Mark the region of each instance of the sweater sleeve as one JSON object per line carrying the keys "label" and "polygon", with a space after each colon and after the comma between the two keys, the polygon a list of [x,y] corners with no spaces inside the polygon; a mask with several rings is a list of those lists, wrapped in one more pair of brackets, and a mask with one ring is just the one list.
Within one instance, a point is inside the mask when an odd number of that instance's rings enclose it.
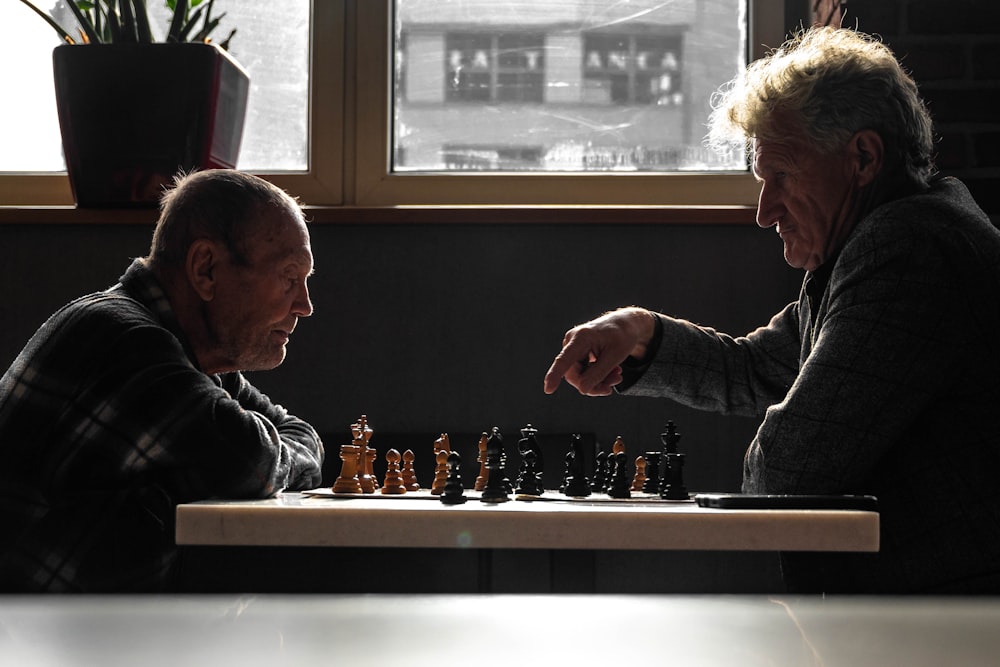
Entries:
{"label": "sweater sleeve", "polygon": [[116,326],[99,328],[104,337],[101,345],[86,345],[91,352],[71,377],[59,381],[68,397],[52,396],[53,403],[71,400],[73,406],[51,425],[45,437],[52,443],[46,463],[41,471],[52,494],[79,494],[82,479],[93,489],[159,487],[175,504],[208,498],[253,498],[270,496],[282,490],[318,486],[324,453],[317,431],[254,388],[241,373],[208,376],[191,363],[179,342],[167,329],[119,316]]}
{"label": "sweater sleeve", "polygon": [[235,397],[242,410],[236,409],[237,416],[246,415],[262,446],[260,450],[262,455],[253,478],[261,481],[260,491],[266,494],[285,489],[296,490],[315,488],[321,483],[321,467],[324,454],[323,445],[317,432],[310,424],[290,414],[281,406],[271,402],[269,398],[250,384],[241,373],[233,373],[223,379],[223,386],[234,385],[228,392]]}
{"label": "sweater sleeve", "polygon": [[793,381],[798,369],[798,306],[791,304],[773,317],[767,326],[758,329],[743,337],[736,337],[680,319],[660,315],[663,333],[659,349],[638,378],[627,378],[631,383],[621,390],[623,394],[666,397],[693,408],[743,416],[760,416],[769,405],[782,399]]}

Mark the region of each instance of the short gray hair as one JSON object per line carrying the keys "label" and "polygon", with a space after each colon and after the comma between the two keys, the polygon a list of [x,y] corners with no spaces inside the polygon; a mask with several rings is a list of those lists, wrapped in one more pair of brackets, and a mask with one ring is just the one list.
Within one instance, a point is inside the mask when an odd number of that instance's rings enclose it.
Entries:
{"label": "short gray hair", "polygon": [[302,217],[302,210],[298,201],[276,186],[261,178],[237,170],[215,169],[176,175],[173,187],[166,192],[160,201],[160,216],[153,234],[149,259],[159,266],[176,268],[182,265],[193,242],[199,239],[206,238],[222,242],[232,255],[235,263],[248,264],[246,242],[267,218],[264,214],[268,208],[285,209],[292,216]]}

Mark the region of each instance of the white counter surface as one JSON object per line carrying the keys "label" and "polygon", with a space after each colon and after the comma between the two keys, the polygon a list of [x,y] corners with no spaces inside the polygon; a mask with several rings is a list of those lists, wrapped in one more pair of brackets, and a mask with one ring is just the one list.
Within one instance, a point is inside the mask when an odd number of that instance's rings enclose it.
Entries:
{"label": "white counter surface", "polygon": [[583,500],[550,499],[489,504],[472,497],[463,505],[446,505],[422,492],[405,496],[375,496],[339,497],[286,493],[272,499],[253,501],[206,501],[177,507],[176,541],[182,545],[301,546],[556,549],[804,551],[878,551],[879,542],[879,516],[876,512],[839,510],[726,510],[702,508],[692,502]]}

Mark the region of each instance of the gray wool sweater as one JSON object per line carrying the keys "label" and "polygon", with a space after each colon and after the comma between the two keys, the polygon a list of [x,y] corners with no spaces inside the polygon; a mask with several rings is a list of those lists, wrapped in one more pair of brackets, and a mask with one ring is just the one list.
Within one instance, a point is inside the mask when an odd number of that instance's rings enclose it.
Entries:
{"label": "gray wool sweater", "polygon": [[754,493],[825,494],[872,494],[879,498],[882,545],[878,554],[783,554],[783,573],[791,590],[803,592],[911,592],[1000,593],[1000,297],[1000,234],[960,182],[947,177],[936,181],[928,191],[884,204],[861,220],[836,258],[805,277],[798,301],[787,306],[766,325],[740,338],[661,315],[662,341],[650,363],[627,374],[622,394],[663,396],[692,407],[728,414],[761,416],[762,422],[744,457],[743,492]]}

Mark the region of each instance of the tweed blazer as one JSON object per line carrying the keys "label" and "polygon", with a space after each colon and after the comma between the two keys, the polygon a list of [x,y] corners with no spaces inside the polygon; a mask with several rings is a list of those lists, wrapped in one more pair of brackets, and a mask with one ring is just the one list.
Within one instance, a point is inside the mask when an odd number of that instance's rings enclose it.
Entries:
{"label": "tweed blazer", "polygon": [[958,180],[946,178],[937,180],[928,191],[882,205],[860,221],[835,259],[805,276],[798,301],[788,305],[766,325],[740,338],[662,315],[663,339],[652,361],[622,393],[665,396],[692,407],[725,413],[762,416],[762,422],[744,457],[743,491],[754,493],[876,494],[881,512],[881,551],[874,555],[786,554],[785,577],[794,589],[863,592],[1000,592],[1000,415],[1000,344],[1000,234]]}

